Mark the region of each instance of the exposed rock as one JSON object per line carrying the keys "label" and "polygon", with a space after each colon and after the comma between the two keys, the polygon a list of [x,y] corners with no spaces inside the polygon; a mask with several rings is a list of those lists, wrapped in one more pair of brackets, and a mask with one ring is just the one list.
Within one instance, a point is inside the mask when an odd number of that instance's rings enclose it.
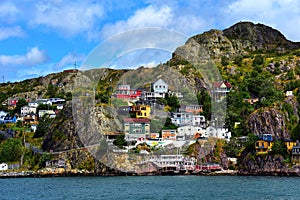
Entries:
{"label": "exposed rock", "polygon": [[273,134],[271,135],[278,139],[289,138],[290,138],[290,134],[288,130],[286,128],[286,119],[284,114],[280,111],[275,108],[271,108],[267,109],[261,109],[257,111],[256,111],[250,115],[247,121],[248,127],[250,131],[257,135],[268,134]]}
{"label": "exposed rock", "polygon": [[284,35],[277,30],[265,25],[261,24],[255,24],[251,22],[240,22],[224,30],[224,35],[229,38],[232,42],[235,49],[239,49],[262,50],[274,50],[274,49],[283,51],[293,49],[299,48],[299,44],[291,41],[287,40]]}

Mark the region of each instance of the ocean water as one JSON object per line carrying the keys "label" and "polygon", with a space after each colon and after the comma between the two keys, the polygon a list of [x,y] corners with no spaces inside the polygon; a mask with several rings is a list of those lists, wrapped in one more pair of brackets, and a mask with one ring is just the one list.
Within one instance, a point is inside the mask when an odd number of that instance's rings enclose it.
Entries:
{"label": "ocean water", "polygon": [[300,199],[300,192],[299,188],[300,182],[300,177],[270,177],[238,176],[125,176],[121,177],[66,177],[44,178],[20,178],[0,179],[0,200],[24,199],[28,200],[45,199],[53,200],[58,199],[86,200],[93,199],[143,200],[150,199],[166,200],[197,199],[254,199]]}

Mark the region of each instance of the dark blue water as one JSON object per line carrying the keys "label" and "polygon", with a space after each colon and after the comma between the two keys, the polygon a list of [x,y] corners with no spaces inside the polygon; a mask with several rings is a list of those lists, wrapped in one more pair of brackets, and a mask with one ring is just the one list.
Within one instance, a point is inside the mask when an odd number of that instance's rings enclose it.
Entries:
{"label": "dark blue water", "polygon": [[71,177],[49,178],[22,178],[0,179],[0,200],[23,199],[29,200],[32,199],[70,199],[74,200],[79,199],[121,199],[128,200],[133,199],[137,200],[141,199],[160,199],[158,200],[169,199],[175,200],[184,199],[271,199],[300,199],[300,192],[299,188],[300,182],[300,177],[254,177],[224,176],[145,176],[141,177]]}

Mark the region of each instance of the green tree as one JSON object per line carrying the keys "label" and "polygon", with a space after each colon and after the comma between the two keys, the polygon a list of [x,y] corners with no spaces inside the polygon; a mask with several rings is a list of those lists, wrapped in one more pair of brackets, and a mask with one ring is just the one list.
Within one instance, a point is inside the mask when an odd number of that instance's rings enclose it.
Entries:
{"label": "green tree", "polygon": [[20,139],[10,138],[6,140],[0,145],[0,162],[10,162],[19,161],[23,153],[23,148],[22,143]]}
{"label": "green tree", "polygon": [[272,154],[276,155],[280,155],[284,156],[285,159],[288,155],[287,150],[287,148],[283,140],[277,140],[273,143],[272,150]]}
{"label": "green tree", "polygon": [[240,56],[236,56],[234,59],[234,64],[239,65],[237,66],[242,66],[243,57],[239,55]]}
{"label": "green tree", "polygon": [[37,113],[41,110],[55,110],[56,108],[56,106],[45,104],[39,104],[37,108]]}
{"label": "green tree", "polygon": [[203,114],[207,120],[210,120],[211,116],[211,98],[209,94],[206,90],[202,89],[204,90],[202,90],[198,93],[197,94],[197,98],[199,105],[203,105]]}
{"label": "green tree", "polygon": [[263,65],[262,64],[264,63],[264,57],[261,55],[257,55],[256,57],[255,55],[253,62],[253,66]]}
{"label": "green tree", "polygon": [[17,113],[21,113],[21,107],[28,105],[28,104],[24,98],[20,98],[22,99],[19,99],[13,112],[14,114]]}
{"label": "green tree", "polygon": [[34,138],[37,138],[42,137],[49,131],[50,127],[51,124],[53,119],[49,118],[49,116],[45,115],[39,119],[39,124],[37,126],[36,132],[34,134]]}
{"label": "green tree", "polygon": [[228,143],[223,146],[225,147],[223,147],[227,156],[230,157],[237,157],[239,152],[239,149],[237,147],[237,143],[236,139],[232,137]]}
{"label": "green tree", "polygon": [[176,129],[179,127],[177,125],[173,124],[170,118],[166,118],[165,124],[164,125],[162,129],[165,130]]}
{"label": "green tree", "polygon": [[167,102],[167,105],[171,107],[171,112],[176,111],[179,107],[180,109],[180,104],[177,97],[173,95],[170,95],[170,96],[166,94],[166,97],[165,98]]}
{"label": "green tree", "polygon": [[38,162],[40,168],[41,167],[45,167],[46,165],[46,161],[50,160],[51,158],[51,154],[47,153],[43,153],[39,158],[39,164]]}
{"label": "green tree", "polygon": [[229,60],[226,56],[222,56],[221,58],[221,62],[222,66],[227,66],[229,64]]}
{"label": "green tree", "polygon": [[115,145],[122,149],[124,146],[127,146],[127,141],[125,139],[125,134],[121,134],[117,136],[113,143]]}

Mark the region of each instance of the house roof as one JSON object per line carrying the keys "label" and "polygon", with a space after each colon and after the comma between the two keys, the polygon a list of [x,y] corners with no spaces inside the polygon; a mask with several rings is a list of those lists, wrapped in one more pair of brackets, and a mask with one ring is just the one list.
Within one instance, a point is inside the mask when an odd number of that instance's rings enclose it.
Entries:
{"label": "house roof", "polygon": [[160,78],[153,83],[154,84],[166,84],[167,86],[167,83],[165,81]]}
{"label": "house roof", "polygon": [[222,87],[220,86],[224,83],[227,88],[231,88],[232,86],[229,82],[225,81],[223,82],[215,82],[214,84],[214,88],[217,88]]}
{"label": "house roof", "polygon": [[145,118],[125,118],[123,119],[124,123],[150,123],[150,120]]}

